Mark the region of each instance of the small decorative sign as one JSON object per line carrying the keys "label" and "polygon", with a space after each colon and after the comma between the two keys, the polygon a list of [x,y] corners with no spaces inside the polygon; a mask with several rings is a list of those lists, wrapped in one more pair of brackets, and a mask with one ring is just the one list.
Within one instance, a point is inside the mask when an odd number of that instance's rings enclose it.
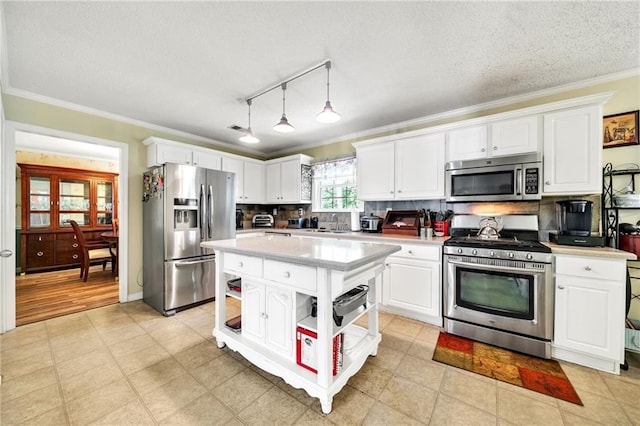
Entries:
{"label": "small decorative sign", "polygon": [[639,144],[638,135],[639,111],[631,111],[624,113],[612,115],[603,117],[603,148],[607,148],[634,145]]}

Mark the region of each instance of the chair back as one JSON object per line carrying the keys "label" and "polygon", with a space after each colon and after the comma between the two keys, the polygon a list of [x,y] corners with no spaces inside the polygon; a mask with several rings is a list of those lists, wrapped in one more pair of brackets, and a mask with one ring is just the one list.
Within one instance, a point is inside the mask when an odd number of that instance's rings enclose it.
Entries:
{"label": "chair back", "polygon": [[117,218],[113,218],[111,222],[112,222],[112,231],[117,234],[119,229],[119,219]]}

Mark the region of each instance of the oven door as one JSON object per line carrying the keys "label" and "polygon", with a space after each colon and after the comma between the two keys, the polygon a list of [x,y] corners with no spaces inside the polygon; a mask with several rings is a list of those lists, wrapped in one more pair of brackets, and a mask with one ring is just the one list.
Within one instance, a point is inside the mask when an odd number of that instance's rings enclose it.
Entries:
{"label": "oven door", "polygon": [[449,170],[446,172],[447,182],[446,186],[447,190],[446,199],[451,202],[470,201],[498,201],[519,200],[523,199],[522,182],[522,164],[516,165],[510,165],[470,168],[455,170]]}
{"label": "oven door", "polygon": [[499,330],[545,339],[551,339],[553,319],[551,265],[517,261],[471,258],[467,262],[465,257],[446,255],[444,263],[445,285],[444,293],[445,317]]}

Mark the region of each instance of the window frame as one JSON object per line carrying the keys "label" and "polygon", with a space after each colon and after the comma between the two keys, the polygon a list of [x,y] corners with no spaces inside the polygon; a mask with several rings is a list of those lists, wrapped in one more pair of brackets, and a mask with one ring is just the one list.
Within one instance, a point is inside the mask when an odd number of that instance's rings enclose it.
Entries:
{"label": "window frame", "polygon": [[[355,155],[341,158],[319,162],[312,164],[312,211],[317,212],[364,212],[364,202],[357,198],[357,163]],[[352,187],[355,194],[355,200],[356,206],[351,208],[322,208],[322,193],[324,188],[344,188],[346,187]],[[338,175],[331,177],[322,177],[316,175],[318,167],[329,163],[338,163],[344,161],[352,161],[352,170],[350,174]],[[341,180],[342,178],[351,179],[351,182],[344,182],[329,184],[321,184],[329,180]],[[338,200],[345,197],[340,196],[334,196],[333,199]]]}

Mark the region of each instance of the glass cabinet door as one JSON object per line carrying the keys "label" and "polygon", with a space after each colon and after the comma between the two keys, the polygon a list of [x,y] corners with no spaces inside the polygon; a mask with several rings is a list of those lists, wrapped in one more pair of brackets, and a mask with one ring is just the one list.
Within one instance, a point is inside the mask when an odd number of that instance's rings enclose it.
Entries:
{"label": "glass cabinet door", "polygon": [[49,177],[29,177],[29,226],[32,228],[45,228],[51,226],[51,210],[52,206],[51,199],[51,182]]}
{"label": "glass cabinet door", "polygon": [[80,180],[60,179],[59,186],[59,227],[69,227],[68,220],[74,220],[80,225],[90,225],[90,181],[86,180]]}
{"label": "glass cabinet door", "polygon": [[97,225],[109,225],[112,223],[113,213],[113,184],[110,182],[97,182]]}

